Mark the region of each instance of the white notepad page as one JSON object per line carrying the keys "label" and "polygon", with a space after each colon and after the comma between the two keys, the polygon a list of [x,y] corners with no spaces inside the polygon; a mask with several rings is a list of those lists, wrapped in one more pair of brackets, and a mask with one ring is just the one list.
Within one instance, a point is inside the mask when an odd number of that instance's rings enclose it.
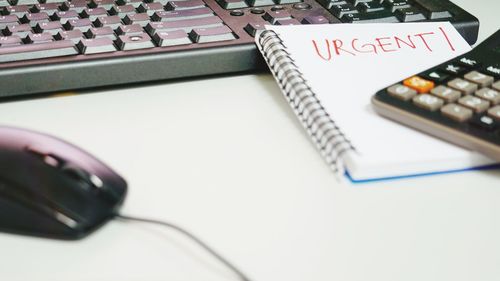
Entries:
{"label": "white notepad page", "polygon": [[493,163],[493,161],[483,156],[421,133],[377,115],[372,108],[370,99],[379,90],[419,72],[471,50],[470,46],[448,22],[432,23],[380,24],[347,24],[304,26],[266,26],[278,34],[293,59],[326,110],[356,148],[357,152],[345,154],[343,160],[347,170],[354,179],[359,180],[411,175],[471,168]]}

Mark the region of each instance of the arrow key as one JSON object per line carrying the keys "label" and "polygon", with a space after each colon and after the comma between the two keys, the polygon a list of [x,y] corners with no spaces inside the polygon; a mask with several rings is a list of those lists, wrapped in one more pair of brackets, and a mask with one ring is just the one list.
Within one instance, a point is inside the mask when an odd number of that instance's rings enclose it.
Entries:
{"label": "arrow key", "polygon": [[436,83],[440,83],[444,81],[448,78],[449,78],[449,75],[446,74],[439,71],[434,70],[432,71],[428,71],[420,75],[425,79],[430,80],[436,82]]}

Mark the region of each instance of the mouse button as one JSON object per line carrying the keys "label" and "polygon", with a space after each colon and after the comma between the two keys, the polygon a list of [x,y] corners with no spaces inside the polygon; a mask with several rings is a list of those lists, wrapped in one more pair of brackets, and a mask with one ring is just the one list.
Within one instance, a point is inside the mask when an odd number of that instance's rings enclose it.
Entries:
{"label": "mouse button", "polygon": [[97,189],[101,189],[104,185],[103,181],[96,175],[90,173],[85,170],[73,165],[67,164],[68,165],[64,165],[61,169],[65,174],[76,180],[80,182],[80,184],[86,188]]}
{"label": "mouse button", "polygon": [[42,160],[44,163],[50,166],[57,168],[63,165],[64,161],[62,158],[52,153],[40,146],[34,145],[29,145],[25,147],[26,151]]}

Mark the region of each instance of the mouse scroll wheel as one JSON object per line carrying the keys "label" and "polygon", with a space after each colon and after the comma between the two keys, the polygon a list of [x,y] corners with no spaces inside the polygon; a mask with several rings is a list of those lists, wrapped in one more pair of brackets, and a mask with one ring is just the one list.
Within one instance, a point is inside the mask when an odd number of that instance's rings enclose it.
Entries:
{"label": "mouse scroll wheel", "polygon": [[65,165],[61,170],[71,177],[77,180],[82,182],[86,185],[95,188],[100,188],[104,185],[103,184],[102,180],[97,176],[89,173],[82,169],[71,165]]}

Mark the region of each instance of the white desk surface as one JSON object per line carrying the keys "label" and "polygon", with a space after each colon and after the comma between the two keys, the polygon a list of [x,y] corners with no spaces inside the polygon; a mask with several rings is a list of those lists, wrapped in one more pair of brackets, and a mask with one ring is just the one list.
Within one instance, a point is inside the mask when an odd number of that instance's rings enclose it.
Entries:
{"label": "white desk surface", "polygon": [[[54,134],[84,148],[97,156],[125,177],[129,184],[129,192],[122,213],[172,221],[191,230],[236,264],[255,281],[333,281],[387,281],[500,280],[500,171],[469,172],[358,185],[337,182],[295,117],[269,74],[252,74],[160,83],[143,86],[90,92],[82,95],[0,103],[0,124],[26,127]],[[187,239],[171,230],[149,225],[112,221],[86,239],[74,243],[0,234],[0,280],[49,280],[53,281],[84,280],[168,280],[183,281],[236,280],[229,272]],[[498,29],[500,4],[497,0],[455,0],[459,4],[474,14],[481,20],[480,41]]]}

